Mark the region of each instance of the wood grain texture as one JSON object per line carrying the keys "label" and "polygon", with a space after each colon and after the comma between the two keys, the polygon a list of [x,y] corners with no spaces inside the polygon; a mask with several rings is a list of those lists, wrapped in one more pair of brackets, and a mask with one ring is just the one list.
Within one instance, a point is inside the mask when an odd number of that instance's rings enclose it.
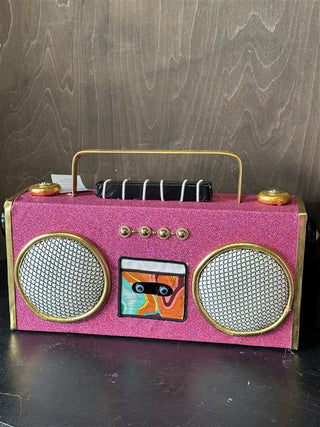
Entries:
{"label": "wood grain texture", "polygon": [[[309,211],[320,224],[320,148],[319,125],[320,101],[319,57],[320,35],[320,2],[309,0],[108,0],[0,0],[0,202],[21,188],[50,177],[50,173],[69,173],[73,154],[83,148],[132,148],[223,149],[237,152],[244,160],[244,192],[254,193],[274,185],[303,196]],[[91,156],[81,162],[81,173],[90,186],[99,178],[114,177],[182,179],[201,177],[212,178],[216,191],[236,191],[237,165],[230,160],[149,158],[136,157],[98,158]]]}

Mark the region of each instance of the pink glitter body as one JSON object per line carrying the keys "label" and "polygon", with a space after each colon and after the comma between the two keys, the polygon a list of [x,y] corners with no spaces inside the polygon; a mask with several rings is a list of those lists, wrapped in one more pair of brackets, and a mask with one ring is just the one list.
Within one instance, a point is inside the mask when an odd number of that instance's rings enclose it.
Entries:
{"label": "pink glitter body", "polygon": [[[23,330],[78,333],[138,337],[224,343],[287,348],[291,347],[292,331],[292,315],[290,314],[282,324],[272,331],[261,335],[243,337],[226,335],[209,324],[199,312],[194,302],[192,294],[192,277],[197,266],[208,254],[222,246],[234,243],[245,242],[263,245],[276,252],[284,259],[295,278],[299,224],[299,211],[295,201],[285,206],[269,206],[258,203],[254,195],[243,196],[241,204],[236,203],[236,195],[218,194],[209,203],[181,202],[103,200],[90,193],[80,193],[76,198],[65,194],[51,197],[34,197],[26,193],[16,199],[12,208],[13,250],[15,259],[23,247],[32,239],[46,233],[65,232],[77,234],[89,240],[99,249],[109,268],[111,275],[111,293],[109,298],[99,311],[87,319],[72,323],[57,323],[43,320],[34,314],[26,305],[16,289],[17,329]],[[123,317],[118,317],[118,260],[122,256],[129,257],[185,262],[188,266],[187,303],[187,315],[185,321],[179,322]],[[182,227],[190,230],[190,237],[186,240],[182,241],[173,236],[166,240],[160,240],[155,234],[149,238],[142,238],[137,233],[125,239],[119,235],[119,228],[122,224],[136,230],[145,224],[155,231],[164,226],[173,231]]]}

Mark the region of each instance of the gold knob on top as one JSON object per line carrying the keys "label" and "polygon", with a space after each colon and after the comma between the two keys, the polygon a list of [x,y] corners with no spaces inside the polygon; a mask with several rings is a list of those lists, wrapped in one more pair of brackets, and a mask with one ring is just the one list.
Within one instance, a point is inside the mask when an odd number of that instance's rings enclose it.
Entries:
{"label": "gold knob on top", "polygon": [[151,236],[152,232],[153,231],[149,228],[151,227],[145,226],[141,226],[143,227],[140,227],[139,231],[139,235],[142,237],[147,238]]}
{"label": "gold knob on top", "polygon": [[131,233],[132,235],[132,230],[127,226],[123,225],[125,226],[121,226],[119,230],[119,234],[123,237],[126,238],[130,237]]}
{"label": "gold knob on top", "polygon": [[188,239],[189,235],[189,231],[187,229],[183,228],[179,228],[176,232],[176,237],[181,240],[185,240]]}
{"label": "gold knob on top", "polygon": [[40,183],[29,186],[29,192],[31,195],[38,196],[50,196],[55,195],[61,192],[61,187],[59,184],[53,183],[42,182]]}
{"label": "gold knob on top", "polygon": [[170,230],[165,227],[161,227],[157,232],[158,237],[161,239],[168,239],[170,236],[171,235]]}
{"label": "gold knob on top", "polygon": [[257,197],[258,201],[265,204],[281,206],[280,205],[288,204],[291,200],[291,196],[288,192],[284,191],[274,188],[271,189],[263,191],[260,192]]}

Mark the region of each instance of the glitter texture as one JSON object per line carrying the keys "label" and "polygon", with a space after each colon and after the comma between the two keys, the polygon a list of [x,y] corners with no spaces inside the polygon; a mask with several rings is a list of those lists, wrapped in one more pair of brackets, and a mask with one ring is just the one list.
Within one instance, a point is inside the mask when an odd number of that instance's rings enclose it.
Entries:
{"label": "glitter texture", "polygon": [[[15,259],[23,247],[32,239],[46,233],[65,232],[77,234],[91,241],[102,254],[111,272],[111,293],[109,298],[101,309],[91,317],[79,322],[63,324],[42,320],[29,310],[16,289],[17,328],[21,330],[64,332],[153,338],[224,343],[287,348],[291,346],[292,324],[292,314],[273,331],[261,335],[245,337],[236,337],[227,335],[217,330],[206,321],[197,309],[192,296],[192,279],[195,268],[208,254],[222,246],[233,243],[246,242],[263,245],[279,254],[288,265],[294,278],[296,266],[299,217],[298,207],[294,199],[290,204],[283,206],[269,206],[258,203],[254,195],[243,196],[242,203],[238,205],[235,194],[224,194],[214,195],[213,201],[207,203],[181,202],[104,200],[90,192],[78,194],[77,198],[66,194],[50,197],[34,197],[26,193],[15,200],[12,210],[13,244]],[[118,317],[118,261],[120,257],[132,257],[183,262],[188,265],[187,302],[187,313],[185,322],[162,321],[151,319]],[[135,230],[145,225],[156,231],[161,227],[165,227],[174,232],[179,228],[187,228],[190,233],[189,239],[183,241],[173,236],[166,240],[161,240],[156,234],[146,239],[135,233],[126,239],[119,235],[119,229],[123,224]]]}

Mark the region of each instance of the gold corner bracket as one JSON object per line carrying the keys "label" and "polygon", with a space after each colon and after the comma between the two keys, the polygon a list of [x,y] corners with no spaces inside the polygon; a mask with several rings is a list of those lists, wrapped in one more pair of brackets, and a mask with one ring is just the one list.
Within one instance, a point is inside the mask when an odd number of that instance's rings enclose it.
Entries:
{"label": "gold corner bracket", "polygon": [[297,350],[299,345],[299,336],[301,307],[302,289],[303,269],[304,261],[305,245],[306,233],[307,215],[305,206],[303,201],[301,197],[297,195],[296,199],[299,212],[299,226],[298,233],[297,256],[296,271],[294,287],[295,289],[295,295],[293,305],[293,313],[292,336],[292,340],[291,347],[293,350]]}
{"label": "gold corner bracket", "polygon": [[13,330],[17,329],[16,315],[15,294],[14,266],[13,244],[12,223],[12,219],[11,212],[13,203],[16,198],[28,190],[24,189],[10,198],[6,200],[4,204],[5,220],[5,232],[6,244],[7,266],[8,293],[9,303],[10,325],[10,329]]}
{"label": "gold corner bracket", "polygon": [[12,237],[11,212],[12,205],[13,203],[13,199],[9,199],[4,202],[5,222],[6,250],[7,258],[7,269],[8,291],[9,304],[10,324],[10,329],[15,330],[17,325],[16,324],[16,316],[15,297],[14,274],[13,244]]}
{"label": "gold corner bracket", "polygon": [[12,221],[12,217],[11,213],[13,204],[15,199],[28,190],[29,189],[24,189],[10,198],[6,200],[4,204],[5,220],[5,233],[6,243],[7,265],[8,294],[9,302],[10,325],[10,329],[13,330],[17,329],[16,313],[15,294],[14,264],[13,244]]}
{"label": "gold corner bracket", "polygon": [[140,155],[138,154],[147,155],[205,155],[209,156],[214,155],[228,156],[234,158],[238,161],[239,170],[238,181],[237,202],[240,203],[241,201],[242,183],[243,170],[242,161],[240,157],[236,154],[232,152],[227,151],[211,150],[107,150],[94,149],[90,150],[85,150],[77,152],[74,156],[72,162],[72,196],[77,196],[77,167],[79,159],[85,155],[90,154],[121,154]]}

